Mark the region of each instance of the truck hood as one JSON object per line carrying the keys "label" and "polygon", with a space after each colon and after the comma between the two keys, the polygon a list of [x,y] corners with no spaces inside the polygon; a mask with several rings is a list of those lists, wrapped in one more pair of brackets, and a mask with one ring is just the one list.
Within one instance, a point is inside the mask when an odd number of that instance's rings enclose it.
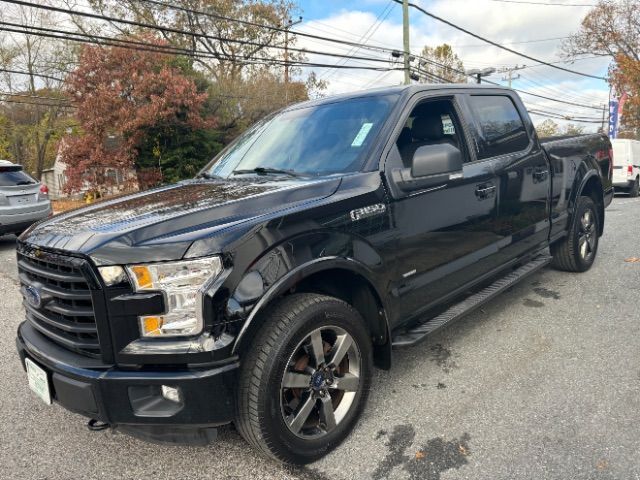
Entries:
{"label": "truck hood", "polygon": [[105,264],[172,260],[182,258],[193,241],[212,235],[221,230],[251,219],[325,198],[333,194],[340,184],[340,180],[333,178],[318,180],[272,181],[260,182],[209,180],[193,180],[117,199],[72,211],[50,218],[27,231],[20,240],[32,245],[90,255],[97,264]]}

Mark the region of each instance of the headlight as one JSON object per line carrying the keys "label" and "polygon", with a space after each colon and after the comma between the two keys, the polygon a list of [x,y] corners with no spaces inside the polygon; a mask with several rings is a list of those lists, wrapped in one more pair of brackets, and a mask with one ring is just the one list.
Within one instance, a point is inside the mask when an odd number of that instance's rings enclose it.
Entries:
{"label": "headlight", "polygon": [[143,337],[167,337],[193,335],[200,333],[204,326],[202,302],[203,293],[209,285],[222,270],[222,263],[219,257],[209,257],[195,260],[128,266],[127,269],[134,283],[136,291],[161,291],[165,294],[166,306],[166,313],[162,315],[145,316],[139,317],[140,330]]}

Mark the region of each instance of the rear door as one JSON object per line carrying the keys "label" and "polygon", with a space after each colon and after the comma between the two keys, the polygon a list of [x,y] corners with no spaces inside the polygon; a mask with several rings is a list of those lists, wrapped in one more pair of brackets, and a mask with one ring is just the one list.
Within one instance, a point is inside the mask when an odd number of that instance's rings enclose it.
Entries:
{"label": "rear door", "polygon": [[551,172],[547,158],[536,139],[533,127],[519,98],[508,93],[499,91],[495,93],[469,94],[464,97],[474,125],[476,140],[477,158],[490,162],[497,180],[498,212],[496,218],[495,233],[505,239],[501,244],[500,259],[505,262],[542,247],[548,239],[550,228],[550,192]]}

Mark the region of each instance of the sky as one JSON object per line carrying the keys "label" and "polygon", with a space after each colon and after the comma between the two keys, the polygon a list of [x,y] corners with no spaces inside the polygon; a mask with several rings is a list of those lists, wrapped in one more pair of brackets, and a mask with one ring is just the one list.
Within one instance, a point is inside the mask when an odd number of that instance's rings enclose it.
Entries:
{"label": "sky", "polygon": [[[487,44],[428,17],[417,10],[410,8],[410,43],[412,53],[419,53],[425,45],[435,46],[448,42],[463,61],[466,69],[492,67],[499,69],[523,65],[528,67],[513,73],[521,77],[513,81],[513,87],[546,96],[595,107],[599,109],[568,105],[520,94],[528,108],[556,112],[563,115],[597,118],[602,118],[602,107],[608,103],[609,87],[605,81],[583,77],[544,66]],[[528,55],[550,62],[562,60],[561,45],[565,38],[578,30],[580,23],[591,7],[574,5],[591,5],[594,0],[528,0],[532,2],[574,4],[567,6],[507,2],[498,0],[412,0],[423,8],[466,29]],[[402,6],[390,0],[299,0],[303,22],[292,29],[323,36],[402,50]],[[314,68],[317,75],[328,82],[327,94],[339,93],[367,88],[397,85],[402,81],[404,73],[322,68]],[[346,54],[390,58],[388,54],[361,49],[355,52],[350,47],[297,36],[297,47]],[[609,64],[609,58],[591,58],[561,65],[574,70],[602,77],[606,76]],[[358,65],[357,61],[339,59],[316,55],[307,55],[310,61],[320,63]],[[505,73],[497,73],[487,78],[506,85]],[[587,131],[595,131],[601,124],[583,123]],[[546,117],[534,115],[534,123],[540,123]]]}

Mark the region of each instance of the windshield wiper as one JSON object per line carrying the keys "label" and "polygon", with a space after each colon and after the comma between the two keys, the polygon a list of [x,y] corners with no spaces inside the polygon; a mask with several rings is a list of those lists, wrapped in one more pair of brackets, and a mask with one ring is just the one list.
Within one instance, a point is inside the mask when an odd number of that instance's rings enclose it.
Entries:
{"label": "windshield wiper", "polygon": [[287,175],[293,177],[301,177],[301,174],[292,170],[288,170],[272,168],[268,167],[257,167],[253,169],[239,169],[232,172],[233,175],[254,174],[263,175],[276,174],[280,174]]}
{"label": "windshield wiper", "polygon": [[31,185],[37,183],[33,181],[20,181],[16,183],[16,186],[27,185]]}

